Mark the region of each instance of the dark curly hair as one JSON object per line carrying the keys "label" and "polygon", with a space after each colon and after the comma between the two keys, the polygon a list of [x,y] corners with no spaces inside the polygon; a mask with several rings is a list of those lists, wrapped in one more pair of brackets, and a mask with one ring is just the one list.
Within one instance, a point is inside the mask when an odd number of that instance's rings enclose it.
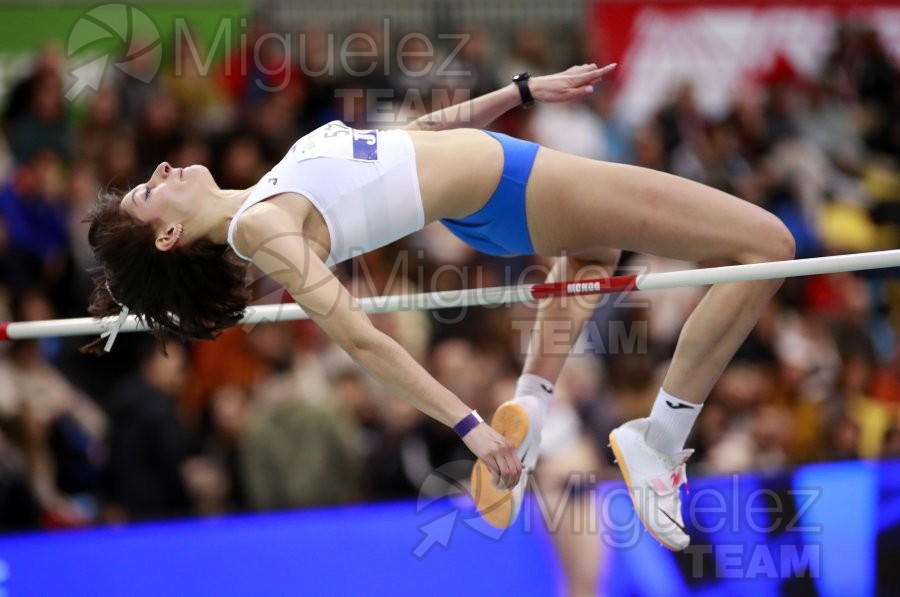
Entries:
{"label": "dark curly hair", "polygon": [[[248,303],[249,293],[245,284],[246,266],[229,247],[203,240],[161,251],[155,247],[156,233],[152,224],[140,221],[120,209],[121,195],[108,192],[101,194],[85,220],[89,225],[88,240],[100,265],[93,270],[95,287],[90,297],[89,313],[97,317],[118,315],[123,304],[142,321],[161,342],[172,336],[183,339],[211,339],[240,320]],[[98,339],[82,348],[83,352],[102,353],[102,340]]]}

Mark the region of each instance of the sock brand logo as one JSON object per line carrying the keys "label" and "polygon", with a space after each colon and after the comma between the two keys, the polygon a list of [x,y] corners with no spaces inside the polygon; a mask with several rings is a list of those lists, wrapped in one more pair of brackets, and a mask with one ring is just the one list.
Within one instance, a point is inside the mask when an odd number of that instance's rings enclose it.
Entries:
{"label": "sock brand logo", "polygon": [[540,385],[542,389],[548,393],[552,394],[553,392],[553,388],[541,383]]}
{"label": "sock brand logo", "polygon": [[673,409],[693,409],[694,407],[690,405],[681,403],[674,403],[668,400],[665,401],[668,406]]}

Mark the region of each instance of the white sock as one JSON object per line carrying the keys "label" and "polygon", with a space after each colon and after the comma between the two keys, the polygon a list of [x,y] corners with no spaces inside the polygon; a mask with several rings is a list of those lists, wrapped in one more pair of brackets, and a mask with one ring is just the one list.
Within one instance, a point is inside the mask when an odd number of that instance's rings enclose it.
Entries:
{"label": "white sock", "polygon": [[673,397],[661,388],[650,413],[650,422],[646,436],[646,441],[652,448],[665,453],[673,453],[683,450],[687,438],[702,408],[702,404],[695,404]]}
{"label": "white sock", "polygon": [[518,379],[515,392],[514,401],[524,405],[529,415],[535,417],[537,425],[543,426],[554,390],[554,384],[539,376],[531,374],[523,374]]}

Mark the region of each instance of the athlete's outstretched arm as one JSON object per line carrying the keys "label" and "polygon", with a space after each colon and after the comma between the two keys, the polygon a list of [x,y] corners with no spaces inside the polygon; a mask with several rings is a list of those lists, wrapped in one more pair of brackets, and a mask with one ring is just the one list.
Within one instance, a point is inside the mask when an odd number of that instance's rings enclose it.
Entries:
{"label": "athlete's outstretched arm", "polygon": [[[283,286],[314,321],[357,362],[402,397],[424,413],[452,428],[473,410],[427,373],[425,369],[392,338],[375,327],[354,298],[311,249],[307,240],[301,236],[276,206],[260,205],[240,220],[235,239],[243,253],[251,256],[255,265]],[[521,461],[516,457],[516,448],[487,424],[482,423],[466,434],[463,440],[473,453],[484,460],[499,479],[508,487],[514,486],[522,471]]]}
{"label": "athlete's outstretched arm", "polygon": [[[408,125],[405,129],[436,131],[457,128],[483,128],[503,114],[521,103],[520,95],[516,85],[512,83],[502,88],[484,95],[422,116]],[[528,81],[529,89],[535,101],[552,102],[567,101],[585,96],[593,92],[593,85],[614,68],[614,63],[601,68],[594,64],[586,64],[572,67],[560,73],[532,78]]]}

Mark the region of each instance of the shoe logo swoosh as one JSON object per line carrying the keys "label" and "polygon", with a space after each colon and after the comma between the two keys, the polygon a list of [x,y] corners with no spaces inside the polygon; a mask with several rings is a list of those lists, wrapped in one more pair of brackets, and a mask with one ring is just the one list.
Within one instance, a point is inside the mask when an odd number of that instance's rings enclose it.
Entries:
{"label": "shoe logo swoosh", "polygon": [[690,405],[678,403],[673,403],[670,401],[666,400],[666,403],[670,408],[675,409],[693,409],[694,407]]}
{"label": "shoe logo swoosh", "polygon": [[657,510],[663,514],[667,518],[678,528],[687,535],[688,534],[684,526],[671,517],[666,511],[661,508],[657,507]]}

